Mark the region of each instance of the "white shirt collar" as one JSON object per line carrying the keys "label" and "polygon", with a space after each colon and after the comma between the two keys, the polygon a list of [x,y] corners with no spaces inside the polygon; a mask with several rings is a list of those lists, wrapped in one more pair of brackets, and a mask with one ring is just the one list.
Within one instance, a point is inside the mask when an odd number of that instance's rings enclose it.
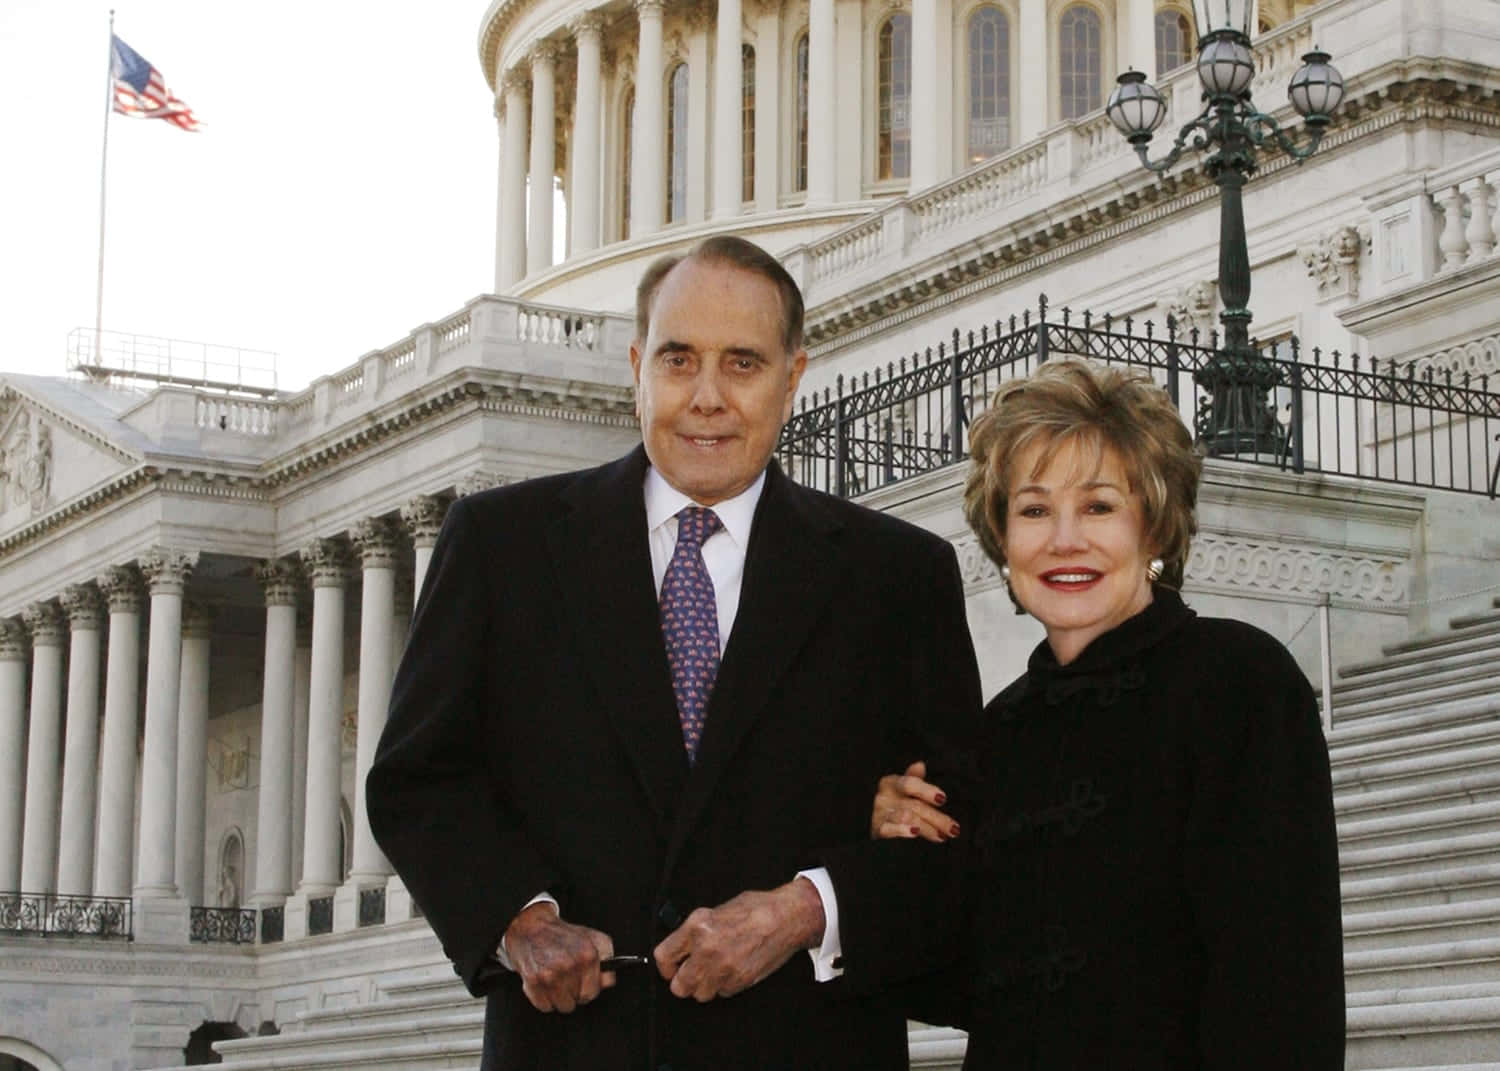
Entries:
{"label": "white shirt collar", "polygon": [[[764,486],[766,472],[762,471],[755,481],[744,491],[711,507],[720,520],[724,529],[739,547],[747,548],[755,511]],[[644,483],[644,498],[649,532],[675,519],[677,513],[687,506],[696,504],[691,498],[671,486],[653,465],[648,467]]]}

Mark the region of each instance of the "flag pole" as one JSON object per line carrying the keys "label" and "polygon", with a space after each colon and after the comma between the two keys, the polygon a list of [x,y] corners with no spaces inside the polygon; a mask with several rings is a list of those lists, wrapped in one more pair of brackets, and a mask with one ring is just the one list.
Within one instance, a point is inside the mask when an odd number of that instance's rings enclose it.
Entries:
{"label": "flag pole", "polygon": [[109,10],[109,61],[106,67],[106,93],[101,156],[101,172],[99,206],[99,235],[96,286],[96,302],[94,332],[93,358],[96,366],[102,366],[101,340],[102,328],[102,298],[104,279],[105,255],[106,188],[108,136],[114,93],[113,63],[114,59],[113,40],[114,9]]}

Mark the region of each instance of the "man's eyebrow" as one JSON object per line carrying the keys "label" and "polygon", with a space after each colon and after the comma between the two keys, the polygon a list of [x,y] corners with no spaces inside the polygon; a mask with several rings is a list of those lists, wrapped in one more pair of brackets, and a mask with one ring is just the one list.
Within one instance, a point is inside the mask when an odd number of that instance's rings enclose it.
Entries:
{"label": "man's eyebrow", "polygon": [[679,340],[668,338],[659,343],[655,348],[653,352],[658,355],[672,353],[690,352],[693,348],[687,343]]}

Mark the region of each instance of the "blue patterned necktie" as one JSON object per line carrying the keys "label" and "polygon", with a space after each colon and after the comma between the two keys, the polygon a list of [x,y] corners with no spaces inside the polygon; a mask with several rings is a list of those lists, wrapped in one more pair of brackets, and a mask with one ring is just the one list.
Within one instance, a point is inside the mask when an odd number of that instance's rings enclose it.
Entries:
{"label": "blue patterned necktie", "polygon": [[678,534],[674,551],[665,573],[660,595],[661,622],[683,737],[690,764],[695,761],[704,726],[705,712],[720,663],[717,607],[713,584],[701,556],[702,544],[723,526],[713,510],[691,505],[678,513]]}

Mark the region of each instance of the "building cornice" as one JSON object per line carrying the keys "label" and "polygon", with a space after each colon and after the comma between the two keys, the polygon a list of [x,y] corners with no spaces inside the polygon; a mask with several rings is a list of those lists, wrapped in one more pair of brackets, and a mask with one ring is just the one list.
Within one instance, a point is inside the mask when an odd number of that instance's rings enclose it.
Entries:
{"label": "building cornice", "polygon": [[144,461],[144,455],[126,449],[94,427],[81,421],[66,411],[51,405],[12,381],[0,381],[0,413],[4,412],[6,404],[18,400],[44,416],[51,422],[75,435],[120,461],[127,464],[138,464]]}

